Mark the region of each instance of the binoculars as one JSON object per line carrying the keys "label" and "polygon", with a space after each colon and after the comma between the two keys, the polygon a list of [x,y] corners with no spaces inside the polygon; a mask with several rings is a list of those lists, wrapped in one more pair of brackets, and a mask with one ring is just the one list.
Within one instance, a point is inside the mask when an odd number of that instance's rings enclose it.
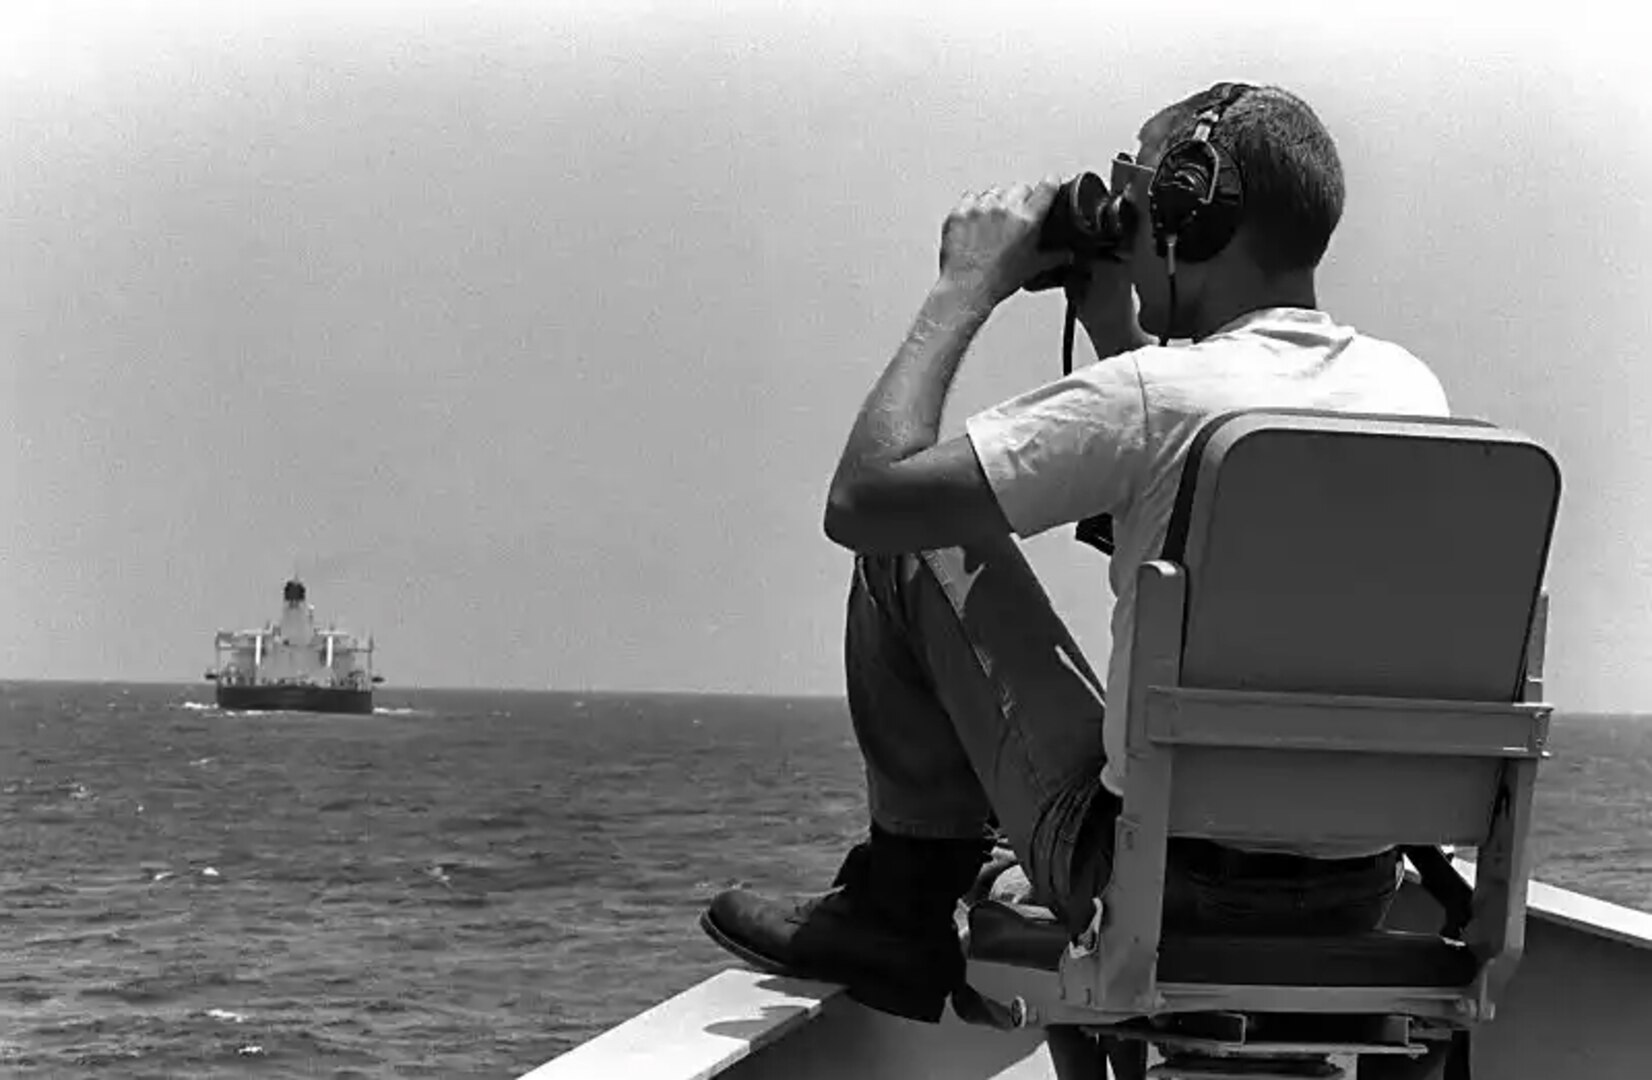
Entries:
{"label": "binoculars", "polygon": [[[1114,190],[1110,191],[1106,182],[1095,172],[1082,172],[1060,186],[1040,228],[1039,250],[1070,253],[1079,261],[1111,258],[1120,246],[1127,244],[1136,223],[1137,208],[1123,198],[1126,186],[1136,180],[1134,173],[1152,173],[1134,164],[1128,155],[1121,154],[1114,164]],[[1039,291],[1064,285],[1068,271],[1063,268],[1036,276],[1023,287],[1028,291]]]}

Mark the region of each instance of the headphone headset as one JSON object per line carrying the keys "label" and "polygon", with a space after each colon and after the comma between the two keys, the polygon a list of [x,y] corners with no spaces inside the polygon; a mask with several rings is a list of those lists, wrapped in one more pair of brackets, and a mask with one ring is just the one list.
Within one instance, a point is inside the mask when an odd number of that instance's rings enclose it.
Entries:
{"label": "headphone headset", "polygon": [[1149,207],[1157,253],[1168,260],[1170,274],[1174,274],[1176,259],[1197,263],[1215,256],[1228,244],[1240,224],[1244,201],[1243,178],[1235,161],[1211,141],[1211,135],[1224,114],[1253,87],[1246,83],[1218,83],[1211,89],[1222,97],[1198,115],[1191,135],[1165,149],[1149,187]]}

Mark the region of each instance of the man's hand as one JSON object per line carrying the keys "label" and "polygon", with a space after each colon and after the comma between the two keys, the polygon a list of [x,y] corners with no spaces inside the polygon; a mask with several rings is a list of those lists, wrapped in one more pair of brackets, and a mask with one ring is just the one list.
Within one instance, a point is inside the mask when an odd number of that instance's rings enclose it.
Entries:
{"label": "man's hand", "polygon": [[941,280],[980,295],[985,302],[993,306],[1014,293],[1035,274],[1070,263],[1070,254],[1038,251],[1039,230],[1061,181],[1048,177],[1034,185],[1018,184],[1006,190],[994,188],[978,194],[967,194],[947,217],[942,230],[940,268]]}

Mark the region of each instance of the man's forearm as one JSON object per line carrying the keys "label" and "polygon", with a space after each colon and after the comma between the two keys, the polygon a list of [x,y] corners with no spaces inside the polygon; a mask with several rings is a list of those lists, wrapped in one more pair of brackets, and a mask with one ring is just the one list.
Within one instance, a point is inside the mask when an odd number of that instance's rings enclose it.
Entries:
{"label": "man's forearm", "polygon": [[906,339],[866,399],[851,432],[833,483],[843,481],[862,469],[897,462],[936,444],[946,398],[965,352],[987,318],[993,306],[985,290],[942,279],[927,296]]}

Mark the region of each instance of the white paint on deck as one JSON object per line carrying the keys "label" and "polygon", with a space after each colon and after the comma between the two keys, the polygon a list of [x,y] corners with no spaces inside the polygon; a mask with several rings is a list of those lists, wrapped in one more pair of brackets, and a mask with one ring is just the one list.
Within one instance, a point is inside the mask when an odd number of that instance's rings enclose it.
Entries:
{"label": "white paint on deck", "polygon": [[741,969],[726,970],[611,1029],[524,1075],[521,1080],[698,1080],[717,1075],[756,1050],[817,1015],[829,1000],[844,992],[840,986],[774,976]]}

